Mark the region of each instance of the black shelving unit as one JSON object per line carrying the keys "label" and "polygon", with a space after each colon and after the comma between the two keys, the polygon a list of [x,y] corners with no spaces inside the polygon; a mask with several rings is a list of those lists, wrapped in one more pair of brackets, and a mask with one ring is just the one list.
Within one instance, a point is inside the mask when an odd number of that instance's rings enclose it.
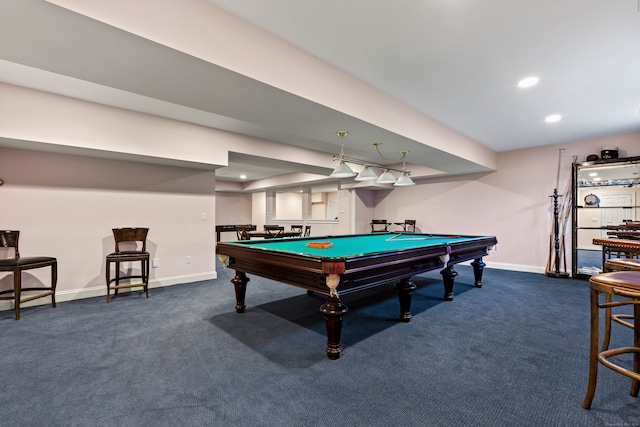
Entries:
{"label": "black shelving unit", "polygon": [[[591,227],[580,224],[580,218],[587,214],[593,209],[597,209],[602,216],[602,210],[613,209],[624,209],[629,211],[628,220],[637,221],[640,217],[640,175],[633,175],[635,169],[640,171],[640,156],[633,157],[584,162],[577,162],[572,165],[572,235],[571,239],[572,257],[572,263],[571,274],[574,279],[587,279],[596,271],[590,272],[584,265],[586,260],[595,267],[601,268],[602,261],[601,250],[587,250],[578,248],[579,236],[585,232],[593,234],[595,230],[602,232],[612,230],[606,226]],[[582,190],[588,189],[594,190],[614,187],[622,189],[635,189],[636,196],[634,202],[629,205],[601,206],[599,204],[587,205],[584,199],[580,194]],[[595,170],[601,171],[622,168],[629,165],[630,176],[623,176],[595,184],[591,182],[586,183],[580,180],[580,171]]]}

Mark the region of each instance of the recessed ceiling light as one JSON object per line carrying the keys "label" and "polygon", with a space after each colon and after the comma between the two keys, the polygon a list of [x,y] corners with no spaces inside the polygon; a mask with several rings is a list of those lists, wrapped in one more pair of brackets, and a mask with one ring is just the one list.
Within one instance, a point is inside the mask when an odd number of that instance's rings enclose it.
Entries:
{"label": "recessed ceiling light", "polygon": [[539,78],[534,76],[530,76],[522,79],[518,82],[518,87],[523,88],[528,88],[534,86],[539,82]]}
{"label": "recessed ceiling light", "polygon": [[594,177],[598,175],[599,174],[595,172],[591,172],[590,174],[589,172],[589,176]]}
{"label": "recessed ceiling light", "polygon": [[243,174],[241,176],[240,174],[240,179],[244,180],[245,178],[246,180],[247,176]]}
{"label": "recessed ceiling light", "polygon": [[560,121],[562,118],[562,116],[558,114],[553,114],[546,117],[545,118],[545,122],[550,123],[554,123]]}

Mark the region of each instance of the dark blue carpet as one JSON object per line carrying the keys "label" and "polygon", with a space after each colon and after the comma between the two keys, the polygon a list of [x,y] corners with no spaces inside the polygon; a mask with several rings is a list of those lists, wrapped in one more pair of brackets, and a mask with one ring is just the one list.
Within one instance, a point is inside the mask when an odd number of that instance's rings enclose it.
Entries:
{"label": "dark blue carpet", "polygon": [[[629,396],[630,380],[602,367],[592,410],[580,408],[586,387],[588,356],[588,282],[553,278],[542,275],[486,269],[483,289],[474,288],[471,268],[460,266],[453,302],[443,302],[441,276],[437,271],[414,278],[418,288],[413,298],[411,323],[398,323],[398,301],[392,285],[344,296],[349,311],[344,318],[342,358],[333,362],[324,355],[326,340],[324,321],[318,310],[325,297],[308,295],[302,290],[252,276],[247,291],[247,312],[236,315],[231,270],[218,268],[219,280],[152,289],[148,300],[140,293],[117,297],[108,306],[101,297],[58,304],[56,310],[46,306],[23,309],[22,320],[15,322],[11,311],[0,312],[0,342],[2,365],[0,396],[0,426],[329,426],[640,426],[640,400]],[[614,342],[630,342],[631,331],[617,327]]]}

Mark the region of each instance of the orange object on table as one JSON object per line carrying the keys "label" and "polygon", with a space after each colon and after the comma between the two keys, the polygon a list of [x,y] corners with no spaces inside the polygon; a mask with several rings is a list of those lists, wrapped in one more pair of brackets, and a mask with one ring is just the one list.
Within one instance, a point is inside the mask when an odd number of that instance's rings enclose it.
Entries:
{"label": "orange object on table", "polygon": [[333,245],[331,242],[327,241],[317,241],[313,242],[308,242],[305,247],[312,248],[319,248],[324,249],[332,247]]}

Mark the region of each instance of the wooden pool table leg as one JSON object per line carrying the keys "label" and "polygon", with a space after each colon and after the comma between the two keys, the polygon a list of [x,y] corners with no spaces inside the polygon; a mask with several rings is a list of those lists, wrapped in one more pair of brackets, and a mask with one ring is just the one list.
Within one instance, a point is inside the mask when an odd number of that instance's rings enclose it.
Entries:
{"label": "wooden pool table leg", "polygon": [[230,281],[234,284],[236,297],[236,304],[235,308],[237,313],[243,313],[245,310],[245,304],[246,286],[250,279],[246,275],[244,272],[238,272],[236,269],[236,276]]}
{"label": "wooden pool table leg", "polygon": [[478,258],[471,262],[474,272],[474,285],[479,288],[482,287],[482,280],[483,270],[486,265],[483,261],[482,258]]}
{"label": "wooden pool table leg", "polygon": [[440,273],[443,277],[444,285],[444,300],[450,301],[454,299],[453,286],[454,288],[454,280],[458,273],[454,269],[452,265],[442,270]]}
{"label": "wooden pool table leg", "polygon": [[394,286],[398,292],[400,307],[400,320],[405,322],[409,322],[412,316],[411,313],[411,302],[412,294],[418,287],[412,282],[410,278],[404,278]]}
{"label": "wooden pool table leg", "polygon": [[338,296],[329,296],[326,302],[320,307],[320,311],[325,317],[327,333],[327,345],[326,349],[327,357],[333,360],[339,359],[341,350],[342,350],[340,341],[341,337],[342,321],[342,317],[348,310],[347,306],[343,304]]}

